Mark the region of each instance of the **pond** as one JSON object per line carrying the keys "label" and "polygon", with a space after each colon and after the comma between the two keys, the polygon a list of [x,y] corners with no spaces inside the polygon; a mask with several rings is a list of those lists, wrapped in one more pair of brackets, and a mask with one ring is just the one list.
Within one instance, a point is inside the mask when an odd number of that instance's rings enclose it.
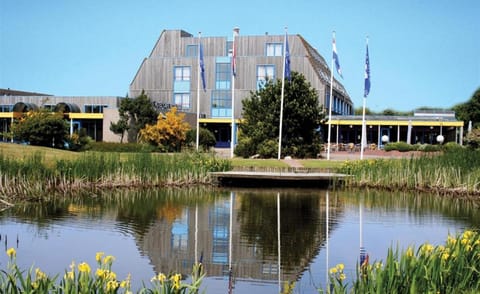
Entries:
{"label": "pond", "polygon": [[[0,216],[0,245],[6,250],[11,247],[17,248],[17,261],[21,268],[37,267],[51,275],[63,274],[72,262],[87,262],[95,269],[95,253],[100,252],[116,257],[113,268],[120,280],[131,274],[133,290],[150,284],[150,279],[157,273],[179,272],[188,279],[195,260],[201,260],[207,275],[202,284],[207,293],[279,293],[285,282],[295,282],[295,293],[317,293],[318,288],[325,288],[328,269],[343,262],[348,281],[355,278],[355,268],[359,261],[360,247],[365,248],[371,262],[385,258],[389,247],[404,249],[412,245],[417,247],[425,242],[437,245],[444,243],[448,235],[472,228],[480,228],[480,214],[474,202],[433,195],[360,190],[262,189],[238,189],[196,188],[192,189],[172,189],[98,192],[94,194],[54,198],[50,201],[17,207],[2,212]],[[0,254],[0,269],[5,268],[8,259],[6,254]]]}

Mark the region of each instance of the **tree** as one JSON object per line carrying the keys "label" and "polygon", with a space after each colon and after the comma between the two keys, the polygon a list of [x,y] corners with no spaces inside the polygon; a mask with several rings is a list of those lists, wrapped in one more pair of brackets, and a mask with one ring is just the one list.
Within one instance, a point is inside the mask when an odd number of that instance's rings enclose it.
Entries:
{"label": "tree", "polygon": [[474,93],[470,99],[470,100],[464,103],[460,104],[453,107],[457,118],[462,121],[466,124],[471,120],[474,126],[480,125],[480,87]]}
{"label": "tree", "polygon": [[176,107],[172,107],[167,113],[159,115],[156,124],[152,125],[148,124],[144,128],[140,130],[140,140],[147,143],[158,146],[164,151],[179,151],[186,138],[186,134],[190,127],[184,120],[185,114],[182,113],[178,114]]}
{"label": "tree", "polygon": [[[282,155],[288,155],[298,157],[316,156],[320,150],[320,137],[316,130],[318,129],[322,118],[321,108],[318,102],[318,96],[316,91],[301,73],[292,72],[290,81],[285,81],[284,104],[282,134]],[[239,125],[240,133],[240,139],[235,154],[245,157],[259,154],[263,157],[277,157],[280,114],[281,86],[281,81],[276,81],[267,81],[264,88],[250,93],[250,97],[243,100],[243,122]]]}
{"label": "tree", "polygon": [[26,142],[32,145],[53,147],[58,148],[63,148],[65,140],[68,138],[68,123],[64,120],[63,113],[53,113],[43,109],[38,111],[30,111],[23,115],[23,117],[13,122],[11,129],[14,138],[18,140]]}
{"label": "tree", "polygon": [[139,132],[142,129],[148,124],[154,124],[158,114],[154,108],[150,100],[147,96],[144,91],[137,97],[133,99],[128,97],[123,99],[120,104],[119,110],[120,120],[113,126],[114,132],[111,124],[111,129],[115,134],[115,131],[120,132],[128,131],[128,142],[133,142],[137,141]]}
{"label": "tree", "polygon": [[128,131],[129,127],[128,126],[128,121],[124,118],[126,117],[121,117],[117,123],[110,122],[110,131],[114,132],[113,133],[121,136],[120,141],[120,143],[123,143],[123,140],[125,132]]}
{"label": "tree", "polygon": [[[199,146],[200,146],[205,150],[207,150],[211,147],[215,146],[216,142],[216,140],[214,134],[209,130],[205,128],[199,128]],[[186,143],[191,146],[195,146],[196,144],[196,129],[192,129],[187,132],[187,136]]]}

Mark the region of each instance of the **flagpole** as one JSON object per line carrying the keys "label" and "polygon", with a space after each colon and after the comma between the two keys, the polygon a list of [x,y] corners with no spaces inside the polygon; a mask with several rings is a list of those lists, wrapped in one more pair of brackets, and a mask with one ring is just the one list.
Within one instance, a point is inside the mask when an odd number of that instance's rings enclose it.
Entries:
{"label": "flagpole", "polygon": [[196,150],[198,153],[199,149],[199,126],[200,106],[200,89],[201,69],[201,51],[201,32],[199,32],[198,35],[199,36],[197,52],[198,69],[197,80],[197,99],[196,104],[197,104],[196,125]]}
{"label": "flagpole", "polygon": [[284,47],[283,58],[283,68],[282,81],[281,96],[280,115],[279,130],[278,151],[278,158],[276,159],[280,160],[281,158],[282,135],[283,115],[284,94],[285,80],[285,71],[286,53],[287,31],[288,27],[285,27],[285,33],[284,44],[283,49]]}
{"label": "flagpole", "polygon": [[[328,133],[327,156],[327,160],[330,160],[331,139],[331,117],[332,113],[333,87],[333,83],[334,59],[332,55],[331,68],[330,86],[329,105],[328,125]],[[333,31],[332,34],[333,36],[333,40],[335,40],[335,31]]]}
{"label": "flagpole", "polygon": [[[364,94],[363,101],[362,122],[361,146],[361,148],[360,159],[363,160],[364,155],[364,151],[366,140],[366,122],[365,118],[366,102],[366,98],[368,94],[369,89],[369,85],[365,84]],[[369,81],[368,54],[368,35],[366,39],[367,49],[367,54],[366,59],[367,57],[365,68],[365,78],[366,82],[368,78]]]}
{"label": "flagpole", "polygon": [[230,145],[231,149],[230,156],[232,159],[234,156],[234,142],[235,136],[234,138],[235,130],[235,80],[236,72],[235,74],[236,68],[236,37],[238,36],[239,32],[239,28],[237,27],[233,29],[233,33],[232,54],[232,84],[231,82],[232,88],[231,107],[232,111],[231,124],[231,140]]}

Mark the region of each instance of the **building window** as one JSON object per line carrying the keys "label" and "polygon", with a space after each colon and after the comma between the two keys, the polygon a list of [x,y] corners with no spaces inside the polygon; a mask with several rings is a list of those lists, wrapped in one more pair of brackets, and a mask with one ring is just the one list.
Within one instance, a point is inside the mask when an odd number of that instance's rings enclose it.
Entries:
{"label": "building window", "polygon": [[174,93],[174,103],[179,109],[180,110],[186,110],[190,109],[190,94],[188,93]]}
{"label": "building window", "polygon": [[216,91],[212,91],[211,106],[211,116],[214,117],[231,117],[231,91],[227,90],[214,90]]}
{"label": "building window", "polygon": [[106,108],[109,106],[107,105],[90,105],[86,104],[85,106],[84,104],[85,113],[103,113],[104,108]]}
{"label": "building window", "polygon": [[283,54],[283,44],[281,43],[267,43],[266,46],[266,56],[282,56]]}
{"label": "building window", "polygon": [[215,88],[218,90],[229,90],[231,86],[230,85],[232,72],[231,71],[231,63],[216,63],[216,75],[215,82],[216,80]]}
{"label": "building window", "polygon": [[193,57],[197,56],[198,46],[199,45],[187,45],[186,48],[186,57]]}
{"label": "building window", "polygon": [[256,77],[257,83],[257,90],[261,89],[265,86],[267,81],[273,81],[275,78],[275,69],[274,65],[258,65],[257,68],[257,79]]}
{"label": "building window", "polygon": [[231,57],[233,53],[233,41],[227,41],[226,46],[226,56],[227,56]]}
{"label": "building window", "polygon": [[0,112],[12,112],[13,106],[14,105],[0,105]]}
{"label": "building window", "polygon": [[174,77],[175,81],[190,81],[191,71],[190,67],[186,66],[178,66],[174,68]]}

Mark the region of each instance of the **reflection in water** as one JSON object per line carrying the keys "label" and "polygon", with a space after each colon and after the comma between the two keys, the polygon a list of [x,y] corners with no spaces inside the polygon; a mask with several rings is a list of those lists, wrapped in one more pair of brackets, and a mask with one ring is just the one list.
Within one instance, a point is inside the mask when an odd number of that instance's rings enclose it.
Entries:
{"label": "reflection in water", "polygon": [[[200,260],[207,274],[204,284],[209,293],[243,293],[259,291],[266,293],[279,293],[284,282],[296,282],[296,293],[310,293],[326,285],[329,266],[344,262],[349,278],[354,277],[356,265],[362,257],[364,246],[373,260],[383,259],[389,246],[444,242],[447,234],[466,228],[479,228],[480,216],[475,202],[430,195],[351,190],[345,191],[333,191],[297,189],[281,190],[242,189],[233,191],[218,189],[196,188],[176,190],[117,191],[85,196],[80,195],[70,198],[61,197],[47,203],[19,206],[4,212],[0,217],[0,235],[5,247],[18,247],[19,263],[28,269],[32,264],[54,274],[63,272],[73,260],[95,263],[94,258],[96,251],[104,251],[117,257],[114,267],[120,279],[132,272],[133,282],[140,287],[143,280],[146,284],[155,273],[181,272],[185,277],[191,273],[193,262]],[[6,256],[0,254],[0,269],[6,265]]]}

